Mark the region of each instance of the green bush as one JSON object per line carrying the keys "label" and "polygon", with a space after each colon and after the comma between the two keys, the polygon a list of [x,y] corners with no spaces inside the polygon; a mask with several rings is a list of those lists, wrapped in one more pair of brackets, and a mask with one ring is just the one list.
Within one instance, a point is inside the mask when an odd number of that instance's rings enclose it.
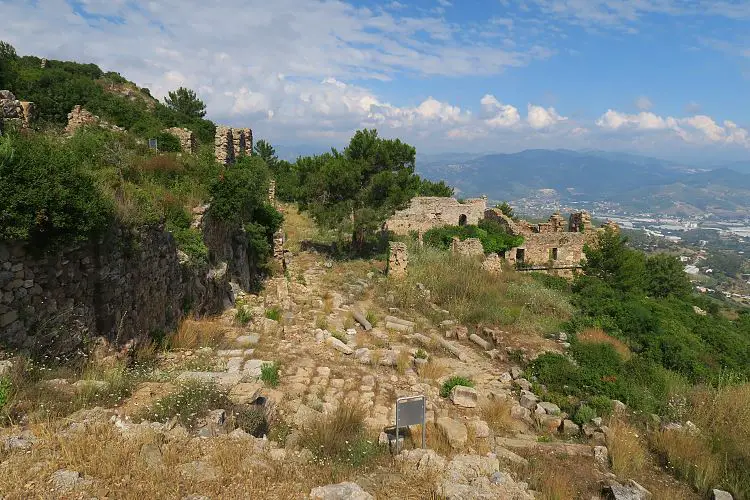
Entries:
{"label": "green bush", "polygon": [[262,364],[261,369],[261,376],[260,378],[263,382],[272,387],[276,387],[279,383],[279,374],[280,366],[276,361],[272,363],[266,363]]}
{"label": "green bush", "polygon": [[482,220],[478,226],[473,225],[457,226],[448,226],[431,229],[424,233],[423,240],[425,244],[443,249],[449,249],[452,243],[453,238],[457,237],[462,240],[469,238],[478,238],[481,242],[485,253],[498,253],[503,252],[523,244],[523,237],[508,234],[504,227],[495,221],[489,220]]}
{"label": "green bush", "polygon": [[41,251],[72,243],[88,241],[98,236],[110,226],[113,218],[113,204],[100,193],[93,178],[82,166],[86,160],[77,156],[70,146],[41,136],[24,137],[8,135],[0,138],[0,239],[28,241],[34,249]]}
{"label": "green bush", "polygon": [[275,306],[265,310],[265,314],[266,318],[276,321],[280,321],[281,319],[281,310],[279,307]]}
{"label": "green bush", "polygon": [[167,132],[162,132],[157,134],[155,138],[157,139],[157,147],[159,152],[179,152],[182,150],[180,141],[177,137]]}
{"label": "green bush", "polygon": [[588,423],[597,416],[596,411],[592,408],[584,404],[579,407],[573,417],[573,421],[579,425],[582,425]]}
{"label": "green bush", "polygon": [[247,325],[251,321],[253,317],[252,313],[245,305],[241,303],[236,303],[237,310],[235,316],[235,322],[243,326]]}
{"label": "green bush", "polygon": [[449,397],[452,389],[456,386],[462,386],[474,388],[475,384],[472,379],[461,376],[452,376],[442,384],[441,388],[440,395],[445,398]]}
{"label": "green bush", "polygon": [[587,405],[592,408],[593,408],[598,416],[606,417],[612,414],[613,408],[611,399],[603,395],[596,395],[588,398]]}

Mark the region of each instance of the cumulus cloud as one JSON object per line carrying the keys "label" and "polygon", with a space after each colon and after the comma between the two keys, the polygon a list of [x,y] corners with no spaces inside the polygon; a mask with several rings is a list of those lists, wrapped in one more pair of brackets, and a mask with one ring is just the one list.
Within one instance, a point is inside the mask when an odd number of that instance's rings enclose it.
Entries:
{"label": "cumulus cloud", "polygon": [[517,108],[511,105],[503,104],[493,95],[487,94],[480,101],[482,112],[485,118],[484,121],[489,127],[498,128],[511,127],[518,124],[521,120],[520,114]]}
{"label": "cumulus cloud", "polygon": [[650,112],[643,112],[636,114],[623,113],[610,109],[595,122],[600,128],[615,131],[639,130],[644,131],[667,131],[689,143],[729,144],[750,147],[750,142],[748,138],[748,131],[729,120],[723,122],[723,126],[719,125],[714,119],[706,115],[697,115],[679,118],[669,116],[663,117]]}
{"label": "cumulus cloud", "polygon": [[568,118],[560,115],[557,112],[553,107],[545,108],[541,106],[530,104],[527,107],[528,111],[527,122],[533,128],[539,130],[548,128],[562,121],[568,120]]}

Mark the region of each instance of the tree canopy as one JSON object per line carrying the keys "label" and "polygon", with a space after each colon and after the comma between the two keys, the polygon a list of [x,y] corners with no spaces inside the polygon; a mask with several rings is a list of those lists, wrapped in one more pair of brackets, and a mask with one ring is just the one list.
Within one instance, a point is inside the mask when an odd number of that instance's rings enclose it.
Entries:
{"label": "tree canopy", "polygon": [[174,91],[169,91],[167,96],[164,100],[167,107],[191,118],[203,118],[206,114],[206,107],[203,101],[198,98],[196,93],[192,90],[184,87],[181,87]]}

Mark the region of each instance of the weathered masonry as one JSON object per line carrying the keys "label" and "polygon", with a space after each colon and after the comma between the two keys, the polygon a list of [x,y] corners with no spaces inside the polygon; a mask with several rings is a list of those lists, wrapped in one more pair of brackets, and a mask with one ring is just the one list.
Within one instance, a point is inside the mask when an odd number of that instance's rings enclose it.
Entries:
{"label": "weathered masonry", "polygon": [[476,225],[484,216],[486,208],[486,197],[471,199],[461,202],[454,198],[440,197],[415,197],[408,208],[396,212],[385,224],[385,229],[397,235],[407,235],[412,232],[422,233],[434,228],[450,225]]}
{"label": "weathered masonry", "polygon": [[585,257],[584,246],[595,242],[600,231],[607,227],[618,230],[617,225],[609,221],[600,228],[595,228],[588,213],[584,211],[571,214],[567,224],[564,218],[558,213],[553,214],[548,222],[533,225],[524,220],[514,221],[503,214],[497,209],[490,209],[485,212],[485,218],[498,221],[504,226],[509,234],[524,236],[524,241],[522,245],[507,251],[500,255],[506,262],[523,270],[540,270],[554,272],[558,274],[568,274],[580,267],[580,263]]}
{"label": "weathered masonry", "polygon": [[215,157],[218,162],[225,165],[234,163],[237,157],[244,155],[248,156],[252,155],[253,145],[253,137],[251,128],[232,128],[224,126],[217,126],[215,136]]}

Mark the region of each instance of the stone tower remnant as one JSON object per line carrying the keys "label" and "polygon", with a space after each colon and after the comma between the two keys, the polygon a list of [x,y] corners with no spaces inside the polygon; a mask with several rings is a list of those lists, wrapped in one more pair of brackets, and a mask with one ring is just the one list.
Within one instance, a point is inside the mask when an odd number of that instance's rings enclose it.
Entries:
{"label": "stone tower remnant", "polygon": [[407,273],[408,259],[407,245],[401,242],[389,242],[389,250],[390,248],[388,266],[387,272],[388,276],[398,279],[402,279],[406,277]]}
{"label": "stone tower remnant", "polygon": [[221,164],[226,165],[234,163],[239,156],[251,156],[253,148],[253,137],[251,128],[234,128],[223,126],[217,126],[215,137],[215,159]]}

